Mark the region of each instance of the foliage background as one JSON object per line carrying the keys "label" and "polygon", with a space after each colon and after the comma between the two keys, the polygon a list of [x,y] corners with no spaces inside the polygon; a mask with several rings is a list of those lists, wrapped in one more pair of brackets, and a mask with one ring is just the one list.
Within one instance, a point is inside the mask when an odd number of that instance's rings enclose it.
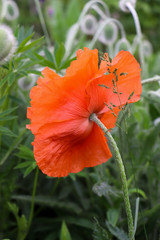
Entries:
{"label": "foliage background", "polygon": [[[42,67],[48,66],[61,73],[70,65],[71,56],[67,58],[65,62],[62,61],[65,51],[63,44],[69,27],[77,21],[86,1],[78,0],[40,1],[43,12],[54,50],[48,50],[44,38],[38,15],[34,1],[17,1],[20,12],[19,18],[11,22],[3,21],[11,27],[18,42],[17,50],[13,58],[7,63],[0,67],[0,85],[1,89],[0,108],[0,140],[1,144],[0,159],[0,239],[37,240],[68,240],[72,239],[80,240],[127,239],[127,224],[118,167],[113,159],[100,166],[90,169],[86,169],[76,175],[72,174],[64,178],[49,178],[39,172],[35,201],[35,208],[32,223],[28,232],[28,222],[31,207],[33,186],[35,179],[36,166],[32,150],[33,135],[25,127],[28,122],[26,118],[26,111],[29,104],[29,90],[20,88],[18,83],[20,78],[26,77],[31,73],[39,75]],[[136,201],[140,200],[136,236],[136,240],[158,240],[160,236],[160,187],[159,183],[160,169],[160,124],[155,125],[154,121],[160,117],[160,97],[150,96],[149,91],[159,89],[159,83],[153,83],[144,86],[141,101],[131,106],[125,116],[125,121],[121,122],[118,118],[118,123],[122,126],[114,129],[112,133],[118,144],[123,158],[128,178],[128,184],[133,214],[136,209]],[[137,1],[136,9],[139,16],[143,34],[153,44],[153,53],[148,60],[148,78],[160,73],[159,63],[160,59],[160,31],[156,30],[160,28],[159,16],[160,12],[160,1]],[[131,15],[120,11],[117,0],[115,1],[106,1],[112,16],[120,20],[126,29],[128,39],[132,39],[135,34],[135,28]],[[89,39],[84,38],[78,43],[77,48],[85,45]],[[48,7],[52,7],[54,13],[51,20],[48,14]],[[100,51],[104,50],[103,45],[98,45]],[[44,56],[39,55],[43,48]]]}

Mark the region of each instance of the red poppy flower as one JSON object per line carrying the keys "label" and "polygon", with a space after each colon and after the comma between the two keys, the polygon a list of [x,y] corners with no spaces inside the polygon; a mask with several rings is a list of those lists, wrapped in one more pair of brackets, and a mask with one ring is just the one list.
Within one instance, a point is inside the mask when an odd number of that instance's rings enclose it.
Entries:
{"label": "red poppy flower", "polygon": [[66,176],[70,173],[76,173],[87,167],[92,167],[105,162],[112,156],[103,133],[101,129],[96,124],[90,120],[90,114],[95,113],[108,129],[113,128],[115,125],[118,113],[124,104],[138,101],[142,90],[140,78],[140,69],[139,65],[133,56],[128,52],[122,51],[110,62],[106,53],[104,59],[98,68],[98,49],[92,50],[85,48],[77,51],[77,60],[73,61],[67,70],[65,76],[61,77],[47,67],[42,72],[44,77],[40,77],[37,82],[37,86],[33,87],[30,93],[31,103],[31,107],[28,108],[27,117],[31,120],[31,124],[27,126],[35,136],[33,144],[34,150],[34,156],[41,171],[49,176],[58,177]]}

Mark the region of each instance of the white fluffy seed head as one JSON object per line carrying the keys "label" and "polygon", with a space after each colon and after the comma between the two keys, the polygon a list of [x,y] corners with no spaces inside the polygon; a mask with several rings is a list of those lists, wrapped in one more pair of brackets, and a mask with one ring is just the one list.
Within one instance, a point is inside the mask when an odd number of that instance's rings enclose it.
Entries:
{"label": "white fluffy seed head", "polygon": [[13,55],[16,49],[17,43],[16,38],[15,38],[11,29],[11,28],[3,24],[1,24],[0,27],[0,65],[1,65],[10,60],[10,59]]}

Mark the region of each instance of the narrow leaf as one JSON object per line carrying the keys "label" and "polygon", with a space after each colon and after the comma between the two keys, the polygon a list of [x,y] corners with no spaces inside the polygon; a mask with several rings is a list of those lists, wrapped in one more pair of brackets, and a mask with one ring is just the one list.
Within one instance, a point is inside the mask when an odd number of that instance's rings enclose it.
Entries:
{"label": "narrow leaf", "polygon": [[15,134],[9,129],[5,127],[0,126],[0,133],[4,135],[6,135],[12,137],[17,137],[17,135]]}
{"label": "narrow leaf", "polygon": [[60,234],[60,240],[71,240],[71,236],[68,229],[66,224],[65,221],[63,221]]}

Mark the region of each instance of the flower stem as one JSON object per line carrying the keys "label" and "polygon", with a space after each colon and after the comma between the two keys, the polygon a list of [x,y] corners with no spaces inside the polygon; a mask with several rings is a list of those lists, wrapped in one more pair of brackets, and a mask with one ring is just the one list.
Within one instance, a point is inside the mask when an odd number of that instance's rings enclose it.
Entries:
{"label": "flower stem", "polygon": [[122,159],[118,148],[116,143],[114,139],[107,128],[105,126],[97,117],[96,114],[93,113],[90,117],[90,121],[91,120],[97,124],[102,130],[105,134],[105,135],[109,140],[112,146],[115,156],[117,162],[120,170],[120,172],[122,184],[123,193],[125,205],[127,217],[129,233],[129,238],[130,240],[134,240],[134,233],[133,220],[131,208],[130,204],[128,191],[127,182],[125,171]]}
{"label": "flower stem", "polygon": [[28,225],[28,231],[29,231],[32,221],[34,210],[34,205],[36,190],[37,185],[39,170],[38,166],[36,169],[36,171],[34,181],[33,187],[32,198],[31,206],[29,218]]}
{"label": "flower stem", "polygon": [[144,58],[144,52],[142,42],[142,34],[140,22],[138,16],[138,15],[135,9],[129,1],[127,2],[126,3],[126,7],[128,8],[132,15],[134,20],[136,31],[137,36],[139,44],[139,53],[140,61],[142,69],[142,73],[143,73],[145,77],[146,73],[146,66]]}
{"label": "flower stem", "polygon": [[155,76],[154,77],[143,80],[142,80],[141,84],[142,82],[142,85],[144,85],[148,83],[156,82],[160,82],[160,76],[157,75]]}
{"label": "flower stem", "polygon": [[48,32],[46,26],[44,18],[42,12],[40,5],[39,0],[35,0],[35,4],[37,8],[38,13],[40,21],[44,34],[46,38],[46,42],[48,46],[48,47],[52,45],[51,44]]}

